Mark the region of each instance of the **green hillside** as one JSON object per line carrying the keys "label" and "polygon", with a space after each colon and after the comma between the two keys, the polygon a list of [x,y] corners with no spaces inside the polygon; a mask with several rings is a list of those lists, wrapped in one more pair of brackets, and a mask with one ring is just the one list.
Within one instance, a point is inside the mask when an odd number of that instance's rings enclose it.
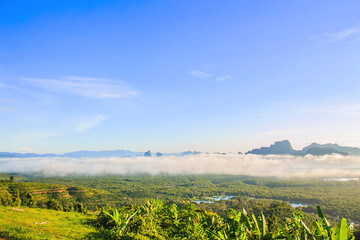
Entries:
{"label": "green hillside", "polygon": [[[32,183],[16,182],[14,178],[14,180],[9,180],[10,176],[2,175],[2,179],[0,179],[0,205],[13,205],[15,200],[19,195],[20,201],[18,205],[33,207],[37,206],[40,207],[45,207],[46,203],[51,199],[55,199],[64,204],[69,202],[73,203],[91,201],[93,197],[95,197],[106,194],[106,192],[101,190],[97,190],[84,187],[77,186],[67,186],[59,184],[36,183]],[[8,177],[7,180],[4,176]]]}
{"label": "green hillside", "polygon": [[88,224],[90,220],[94,218],[94,215],[85,215],[80,213],[70,212],[64,212],[44,209],[36,208],[19,208],[0,206],[0,238],[18,240],[37,239],[35,240],[46,239],[48,240],[53,239],[101,239],[95,228]]}

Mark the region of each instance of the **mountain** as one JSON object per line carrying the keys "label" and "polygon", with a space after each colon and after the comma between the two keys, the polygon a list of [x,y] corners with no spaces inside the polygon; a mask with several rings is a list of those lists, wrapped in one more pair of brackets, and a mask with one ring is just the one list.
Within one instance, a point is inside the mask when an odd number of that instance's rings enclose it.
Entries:
{"label": "mountain", "polygon": [[[360,148],[353,147],[341,146],[337,144],[323,144],[313,143],[305,147],[301,150],[296,150],[292,148],[291,143],[287,140],[281,140],[283,141],[278,141],[268,147],[263,147],[256,149],[250,150],[244,154],[270,155],[268,154],[281,155],[291,155],[302,156],[309,154],[319,156],[331,154],[350,155],[355,155],[360,156]],[[24,158],[47,157],[67,157],[71,158],[90,157],[94,158],[101,157],[130,157],[145,156],[149,157],[152,156],[151,151],[145,152],[135,152],[128,150],[111,150],[107,151],[78,151],[61,154],[56,154],[48,153],[44,154],[28,153],[0,152],[0,158]],[[170,153],[156,153],[153,155],[159,157],[162,156],[181,156],[196,155],[202,153],[197,151],[184,151],[186,152]],[[238,153],[240,156],[241,152]]]}
{"label": "mountain", "polygon": [[186,151],[182,153],[181,152],[181,156],[191,155],[195,155],[200,154],[200,152],[194,151]]}
{"label": "mountain", "polygon": [[85,157],[131,157],[138,156],[142,154],[141,152],[133,152],[129,150],[115,150],[111,151],[79,151],[67,153],[61,155],[57,155],[57,156],[62,157],[70,157],[74,158]]}
{"label": "mountain", "polygon": [[308,154],[319,156],[332,154],[349,155],[360,155],[360,148],[352,147],[340,146],[337,144],[323,144],[313,143],[305,147],[301,150],[294,150],[288,140],[284,140],[276,142],[268,147],[263,147],[246,152],[246,154],[269,155],[269,154],[282,155],[295,155],[302,156]]}
{"label": "mountain", "polygon": [[0,152],[0,158],[23,158],[40,157],[53,157],[58,156],[55,154],[45,154],[27,153],[20,153],[4,152]]}
{"label": "mountain", "polygon": [[282,141],[278,141],[268,147],[262,147],[259,149],[254,149],[250,151],[246,152],[246,154],[268,155],[270,154],[283,155],[292,155],[296,152],[292,147],[289,141],[288,140],[284,140]]}
{"label": "mountain", "polygon": [[334,148],[324,147],[312,147],[307,150],[305,155],[308,154],[314,155],[317,156],[327,155],[332,154],[349,155],[349,153],[339,151]]}
{"label": "mountain", "polygon": [[150,150],[144,153],[144,157],[151,157],[152,155]]}
{"label": "mountain", "polygon": [[333,144],[327,143],[329,144],[323,144],[313,143],[306,147],[305,147],[300,151],[299,152],[303,154],[306,154],[308,150],[315,147],[318,148],[330,148],[340,152],[346,153],[349,155],[359,155],[360,157],[360,148],[343,146],[339,146],[338,144]]}
{"label": "mountain", "polygon": [[114,150],[112,151],[81,151],[71,152],[63,154],[58,155],[49,153],[45,154],[27,153],[16,153],[4,152],[0,152],[0,158],[25,158],[46,157],[69,157],[73,158],[88,157],[130,157],[139,156],[143,154],[140,152],[134,152],[127,150]]}
{"label": "mountain", "polygon": [[4,152],[0,152],[0,158],[13,158],[17,157],[14,153]]}

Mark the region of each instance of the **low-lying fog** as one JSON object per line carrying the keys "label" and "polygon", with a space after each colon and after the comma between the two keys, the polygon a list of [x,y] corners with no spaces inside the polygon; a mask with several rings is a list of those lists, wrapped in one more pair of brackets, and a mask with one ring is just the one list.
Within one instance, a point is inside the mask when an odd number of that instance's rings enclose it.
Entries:
{"label": "low-lying fog", "polygon": [[36,174],[47,176],[95,175],[112,174],[132,174],[139,173],[158,174],[162,173],[173,174],[227,174],[282,177],[314,177],[329,178],[360,177],[360,156],[354,156],[328,155],[319,157],[310,155],[302,156],[291,156],[269,155],[265,156],[257,155],[236,155],[200,154],[196,155],[179,157],[168,156],[160,157],[146,157],[124,158],[115,157],[103,158],[64,158],[60,157],[54,158],[0,158],[0,172],[5,173]]}

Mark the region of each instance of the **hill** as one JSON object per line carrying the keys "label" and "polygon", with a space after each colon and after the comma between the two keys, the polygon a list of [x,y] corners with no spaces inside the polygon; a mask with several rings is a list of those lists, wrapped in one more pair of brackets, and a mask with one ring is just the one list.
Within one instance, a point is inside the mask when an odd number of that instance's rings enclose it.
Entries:
{"label": "hill", "polygon": [[267,155],[271,154],[282,155],[291,155],[295,153],[295,151],[288,140],[284,140],[282,141],[278,141],[268,147],[262,147],[259,149],[254,149],[250,151],[246,152],[246,154],[250,154]]}
{"label": "hill", "polygon": [[36,240],[45,239],[49,240],[62,239],[105,239],[98,233],[97,229],[89,224],[89,221],[96,216],[90,215],[86,215],[74,212],[65,212],[36,208],[29,208],[25,207],[19,208],[0,206],[0,238],[17,240],[38,239]]}
{"label": "hill", "polygon": [[280,155],[305,155],[309,154],[317,156],[329,155],[329,154],[352,155],[360,155],[360,148],[350,147],[339,146],[338,144],[323,144],[313,143],[305,147],[301,150],[296,150],[292,148],[291,143],[287,140],[281,140],[283,141],[278,141],[268,147],[263,147],[246,152],[246,154],[269,155],[269,154]]}
{"label": "hill", "polygon": [[316,148],[331,149],[333,152],[334,150],[336,151],[347,154],[348,155],[360,155],[360,148],[353,147],[341,146],[337,144],[333,144],[327,143],[329,144],[323,144],[313,143],[308,146],[303,148],[300,152],[304,154],[310,150],[312,148]]}
{"label": "hill", "polygon": [[6,205],[10,204],[18,195],[21,202],[20,204],[26,206],[32,206],[45,207],[47,202],[51,199],[56,199],[63,203],[79,203],[91,201],[94,201],[94,198],[108,194],[102,190],[97,190],[84,187],[74,186],[69,186],[58,184],[37,183],[21,182],[13,182],[9,180],[4,180],[5,173],[1,175],[0,182],[0,204]]}

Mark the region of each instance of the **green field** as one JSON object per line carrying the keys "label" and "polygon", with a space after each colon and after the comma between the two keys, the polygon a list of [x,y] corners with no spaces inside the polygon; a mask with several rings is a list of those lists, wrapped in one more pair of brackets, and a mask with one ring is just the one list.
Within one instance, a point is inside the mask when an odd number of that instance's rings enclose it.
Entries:
{"label": "green field", "polygon": [[86,215],[78,213],[57,211],[37,208],[29,208],[23,207],[19,208],[0,206],[0,235],[2,238],[9,239],[23,240],[28,239],[40,240],[51,239],[102,239],[96,228],[90,225],[90,220],[96,217],[93,215]]}

